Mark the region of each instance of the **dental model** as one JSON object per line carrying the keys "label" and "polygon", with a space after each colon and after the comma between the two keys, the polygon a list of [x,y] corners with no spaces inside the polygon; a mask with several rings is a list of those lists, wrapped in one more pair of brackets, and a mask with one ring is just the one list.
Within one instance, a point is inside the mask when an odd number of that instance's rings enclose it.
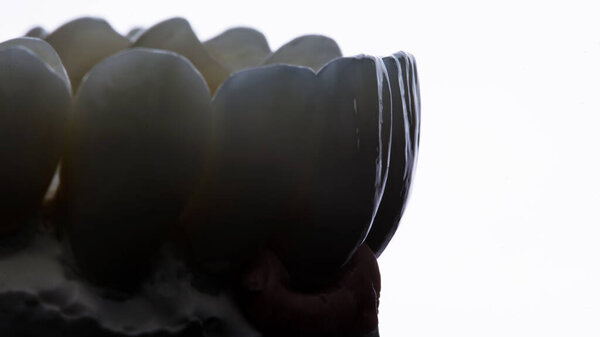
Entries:
{"label": "dental model", "polygon": [[0,292],[0,336],[378,336],[377,314],[381,285],[377,261],[397,229],[409,195],[418,151],[420,120],[419,86],[414,58],[403,51],[385,58],[366,56],[344,57],[333,39],[314,35],[298,37],[272,53],[264,35],[250,28],[234,28],[202,43],[184,18],[172,18],[147,29],[137,28],[124,37],[102,19],[82,18],[67,23],[50,34],[38,26],[22,37],[0,43]]}

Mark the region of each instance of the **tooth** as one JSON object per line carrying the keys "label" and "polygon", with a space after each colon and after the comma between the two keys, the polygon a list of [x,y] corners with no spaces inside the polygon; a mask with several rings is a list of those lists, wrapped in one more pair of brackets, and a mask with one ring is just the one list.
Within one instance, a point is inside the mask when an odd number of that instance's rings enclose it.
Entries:
{"label": "tooth", "polygon": [[69,236],[73,254],[80,269],[93,280],[117,287],[132,287],[148,269],[151,259],[163,242],[171,227],[177,220],[184,203],[189,196],[191,183],[198,171],[210,124],[210,95],[204,80],[189,61],[175,53],[140,48],[126,51],[110,57],[94,67],[82,83],[75,100],[71,143],[64,162],[65,190],[67,195]]}
{"label": "tooth", "polygon": [[215,93],[220,84],[226,79],[229,74],[229,70],[222,65],[211,56],[205,47],[198,39],[191,27],[188,21],[182,18],[174,18],[159,23],[145,31],[135,42],[134,47],[143,47],[169,50],[180,54],[189,59],[202,74],[210,87],[212,93]]}
{"label": "tooth", "polygon": [[140,27],[135,27],[128,32],[126,36],[133,44],[137,39],[140,36],[144,33],[144,29]]}
{"label": "tooth", "polygon": [[215,58],[234,72],[247,68],[255,67],[261,65],[271,51],[264,35],[260,32],[252,28],[236,28],[230,29],[203,43],[206,48]]}
{"label": "tooth", "polygon": [[46,37],[46,41],[56,50],[64,65],[70,78],[73,90],[77,90],[82,79],[87,72],[96,64],[108,56],[129,47],[129,40],[119,34],[105,21],[101,19],[91,18],[81,18],[69,22],[60,27]]}
{"label": "tooth", "polygon": [[324,280],[346,263],[366,236],[380,201],[385,183],[390,146],[391,116],[390,93],[385,70],[380,59],[371,57],[339,58],[325,66],[318,74],[318,91],[320,95],[317,107],[320,118],[319,153],[312,179],[312,188],[310,212],[311,220],[301,226],[288,230],[289,236],[283,245],[284,259],[292,277],[300,284],[311,285]]}
{"label": "tooth", "polygon": [[250,69],[235,74],[225,82],[214,99],[215,129],[213,165],[210,177],[189,204],[184,217],[184,227],[190,237],[197,260],[207,266],[233,267],[268,241],[276,247],[294,279],[300,284],[325,280],[347,262],[366,236],[383,192],[389,155],[391,123],[390,91],[382,61],[375,58],[362,57],[336,60],[321,70],[317,75],[305,68],[283,65]]}
{"label": "tooth", "polygon": [[49,65],[54,72],[64,81],[70,92],[71,90],[71,85],[66,71],[56,51],[46,42],[38,38],[24,37],[10,40],[0,43],[0,49],[5,49],[18,46],[21,46],[31,51],[44,62]]}
{"label": "tooth", "polygon": [[33,37],[43,39],[49,34],[47,32],[43,27],[37,26],[28,31],[25,35],[27,37]]}
{"label": "tooth", "polygon": [[0,156],[2,163],[0,170],[0,234],[5,234],[18,229],[26,220],[37,212],[45,192],[49,185],[63,149],[66,128],[71,99],[68,83],[45,61],[51,54],[46,48],[50,46],[37,39],[17,39],[0,44]]}
{"label": "tooth", "polygon": [[418,106],[419,96],[417,92],[418,86],[414,61],[410,55],[403,53],[399,53],[392,57],[388,57],[384,60],[390,76],[393,95],[393,118],[392,147],[389,172],[384,194],[376,216],[366,241],[376,255],[380,256],[393,236],[398,226],[408,198],[414,170],[418,148],[418,138],[420,114],[420,110]]}
{"label": "tooth", "polygon": [[315,72],[322,68],[325,64],[334,59],[343,56],[337,44],[333,39],[319,35],[305,35],[297,38],[284,45],[276,51],[265,60],[264,64],[287,64],[311,67]]}
{"label": "tooth", "polygon": [[309,196],[306,187],[311,178],[315,153],[318,148],[317,139],[316,82],[315,73],[305,68],[280,65],[266,68],[255,68],[235,73],[222,86],[213,100],[215,123],[214,146],[215,150],[209,179],[197,191],[184,213],[183,222],[197,261],[206,268],[212,269],[233,267],[252,255],[254,251],[266,242],[276,229],[284,231],[295,221],[302,221]]}

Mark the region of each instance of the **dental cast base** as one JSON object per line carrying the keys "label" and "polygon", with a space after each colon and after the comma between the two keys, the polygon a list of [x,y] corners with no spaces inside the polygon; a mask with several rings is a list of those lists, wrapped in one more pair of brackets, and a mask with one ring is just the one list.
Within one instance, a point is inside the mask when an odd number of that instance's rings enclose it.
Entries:
{"label": "dental cast base", "polygon": [[18,38],[0,44],[0,310],[0,336],[35,336],[115,336],[376,336],[380,281],[376,258],[382,253],[397,229],[409,194],[418,150],[420,115],[419,86],[414,58],[403,51],[385,58],[367,56],[345,57],[331,38],[314,35],[300,36],[273,52],[260,31],[237,27],[201,43],[186,20],[177,17],[122,36],[102,19],[82,18],[67,23],[49,34],[39,27]]}

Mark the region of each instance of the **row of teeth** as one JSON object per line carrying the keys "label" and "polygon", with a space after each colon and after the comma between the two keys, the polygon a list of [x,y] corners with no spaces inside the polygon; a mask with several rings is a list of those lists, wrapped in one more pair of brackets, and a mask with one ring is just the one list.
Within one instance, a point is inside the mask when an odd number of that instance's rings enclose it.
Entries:
{"label": "row of teeth", "polygon": [[67,23],[50,34],[38,27],[28,31],[27,36],[41,38],[51,44],[61,57],[74,88],[78,87],[84,75],[103,58],[130,47],[153,48],[173,51],[189,59],[202,74],[213,93],[230,74],[243,69],[272,64],[290,64],[310,67],[316,71],[332,59],[342,56],[340,49],[335,41],[327,37],[318,35],[307,35],[294,39],[274,52],[271,51],[267,41],[263,34],[251,28],[233,28],[205,42],[200,42],[189,23],[185,19],[175,18],[164,21],[146,30],[138,28],[133,30],[125,37],[116,32],[106,21],[92,18],[82,18]]}
{"label": "row of teeth", "polygon": [[270,246],[282,259],[292,278],[300,285],[320,283],[342,267],[364,241],[378,257],[385,248],[398,226],[410,189],[418,149],[420,112],[418,80],[413,56],[402,52],[382,59],[369,56],[343,58],[337,44],[326,36],[301,36],[272,53],[263,35],[253,29],[237,28],[201,43],[185,19],[171,19],[124,38],[102,20],[85,18],[69,22],[46,36],[40,29],[29,32],[42,38],[19,38],[0,44],[0,156],[4,162],[0,170],[0,192],[13,200],[0,210],[0,234],[15,230],[27,214],[36,212],[60,159],[61,163],[60,194],[66,210],[65,228],[75,260],[83,273],[97,282],[109,284],[138,279],[150,265],[152,257],[173,232],[181,233],[197,264],[210,272],[234,271],[262,246]]}

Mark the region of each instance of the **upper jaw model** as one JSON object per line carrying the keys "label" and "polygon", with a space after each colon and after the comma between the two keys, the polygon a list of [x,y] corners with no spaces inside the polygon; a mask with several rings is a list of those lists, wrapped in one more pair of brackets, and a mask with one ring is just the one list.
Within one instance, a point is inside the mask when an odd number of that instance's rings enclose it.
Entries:
{"label": "upper jaw model", "polygon": [[202,43],[184,18],[174,18],[123,36],[102,19],[82,18],[69,22],[49,34],[39,27],[30,31],[27,36],[0,43],[0,336],[377,336],[380,281],[377,259],[395,233],[406,204],[416,164],[420,124],[419,86],[414,58],[403,51],[384,58],[366,56],[344,57],[333,39],[316,35],[300,36],[273,52],[261,32],[247,28],[234,28]]}

